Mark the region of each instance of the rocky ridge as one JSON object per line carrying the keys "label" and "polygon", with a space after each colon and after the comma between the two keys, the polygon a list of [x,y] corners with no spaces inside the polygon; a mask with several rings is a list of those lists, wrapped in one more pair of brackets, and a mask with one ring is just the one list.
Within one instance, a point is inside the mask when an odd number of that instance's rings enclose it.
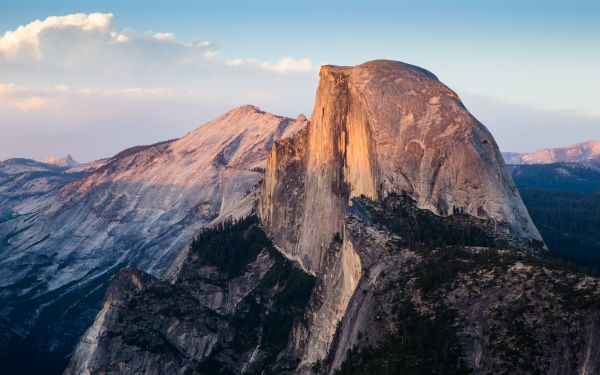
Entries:
{"label": "rocky ridge", "polygon": [[170,283],[133,269],[124,269],[112,280],[104,302],[104,306],[93,325],[84,336],[72,359],[66,374],[109,372],[154,374],[233,373],[277,373],[286,369],[288,365],[277,358],[284,349],[294,321],[302,316],[314,282],[314,277],[308,275],[278,252],[259,226],[255,214],[233,223],[225,222],[203,232],[197,237],[186,253],[181,267],[172,273]]}
{"label": "rocky ridge", "polygon": [[[122,267],[133,266],[156,275],[162,275],[178,252],[190,242],[194,234],[213,221],[248,213],[253,204],[239,205],[262,178],[268,153],[273,142],[280,138],[294,135],[306,124],[304,119],[295,120],[266,113],[253,106],[242,106],[227,113],[179,139],[126,150],[109,159],[68,169],[35,162],[28,167],[36,174],[36,187],[50,177],[38,178],[40,173],[55,173],[40,193],[26,198],[0,195],[0,199],[10,199],[12,203],[3,207],[0,225],[0,323],[12,327],[11,334],[0,342],[0,359],[20,366],[23,356],[40,356],[36,362],[43,366],[43,357],[64,358],[97,313],[108,281]],[[19,183],[13,174],[4,185]],[[11,167],[11,163],[3,162],[3,170]]]}
{"label": "rocky ridge", "polygon": [[589,140],[589,141],[559,148],[546,148],[528,153],[506,152],[502,154],[507,164],[541,164],[564,163],[588,163],[600,165],[600,141]]}

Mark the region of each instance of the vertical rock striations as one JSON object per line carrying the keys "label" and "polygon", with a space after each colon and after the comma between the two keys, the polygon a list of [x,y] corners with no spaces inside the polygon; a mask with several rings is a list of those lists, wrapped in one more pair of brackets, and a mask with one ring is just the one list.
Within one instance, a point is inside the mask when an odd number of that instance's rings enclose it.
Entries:
{"label": "vertical rock striations", "polygon": [[267,230],[284,253],[301,262],[306,269],[314,273],[318,272],[333,234],[342,230],[343,217],[350,198],[363,194],[371,198],[384,197],[387,193],[406,191],[416,199],[419,206],[440,215],[451,215],[454,209],[461,209],[474,216],[506,223],[518,238],[541,240],[511,179],[504,169],[504,162],[490,132],[466,110],[457,95],[426,70],[400,62],[379,60],[352,67],[322,66],[314,109],[308,129],[297,140],[278,143],[272,149],[259,212]]}

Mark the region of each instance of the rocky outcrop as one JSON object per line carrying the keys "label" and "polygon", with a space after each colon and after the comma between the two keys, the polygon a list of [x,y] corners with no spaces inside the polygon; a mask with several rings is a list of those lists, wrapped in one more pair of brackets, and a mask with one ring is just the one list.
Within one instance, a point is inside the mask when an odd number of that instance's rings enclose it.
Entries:
{"label": "rocky outcrop", "polygon": [[311,272],[318,273],[333,234],[341,231],[346,208],[352,197],[363,195],[373,198],[382,197],[391,192],[407,191],[415,198],[419,206],[441,215],[448,215],[458,208],[474,216],[508,223],[515,235],[523,238],[541,240],[537,230],[532,223],[512,181],[505,171],[501,154],[489,131],[466,110],[456,94],[438,81],[436,77],[424,69],[394,61],[373,61],[354,67],[322,66],[314,109],[308,129],[296,140],[275,144],[270,155],[259,211],[268,232],[286,255],[298,260]]}
{"label": "rocky outcrop", "polygon": [[163,281],[140,271],[131,269],[122,270],[112,281],[105,298],[104,307],[77,347],[66,374],[95,374],[108,373],[131,374],[197,374],[281,372],[297,364],[292,360],[281,360],[279,354],[283,352],[294,321],[301,317],[314,284],[314,278],[285,258],[275,249],[258,224],[257,216],[250,216],[235,223],[229,222],[204,231],[194,242],[184,256],[178,269],[172,273],[171,282]]}
{"label": "rocky outcrop", "polygon": [[[327,272],[321,272],[317,281],[285,258],[273,247],[252,216],[235,223],[204,231],[189,249],[170,283],[135,270],[124,270],[112,280],[103,309],[80,343],[66,374],[117,372],[121,374],[150,373],[210,374],[215,373],[302,373],[306,374],[405,373],[433,373],[441,368],[456,374],[529,373],[593,374],[600,370],[599,328],[600,320],[600,280],[550,259],[543,248],[514,237],[509,227],[461,213],[443,218],[420,208],[408,195],[391,194],[382,201],[355,197],[344,221],[345,244],[338,235],[326,252]],[[328,302],[350,299],[329,343],[327,309],[337,305]],[[350,265],[359,265],[353,274],[355,282],[351,295],[335,295]],[[311,346],[311,337],[305,333],[321,333],[319,345]]]}
{"label": "rocky outcrop", "polygon": [[[249,214],[255,199],[243,200],[263,178],[267,155],[274,141],[296,134],[307,122],[302,119],[298,120],[272,115],[252,106],[242,106],[223,115],[179,139],[126,150],[109,159],[63,171],[58,177],[49,175],[42,180],[37,172],[31,191],[39,190],[44,193],[20,199],[14,194],[7,198],[15,203],[4,207],[0,217],[0,321],[7,322],[18,334],[0,348],[0,352],[22,348],[22,352],[7,354],[1,358],[21,358],[51,352],[61,358],[69,353],[79,336],[92,321],[99,309],[103,293],[110,278],[122,267],[133,266],[156,275],[162,275],[178,252],[190,242],[194,234],[211,222]],[[48,164],[37,163],[30,168],[60,169]],[[12,164],[4,162],[8,174]],[[0,190],[0,200],[6,199]],[[57,184],[51,180],[59,177]]]}
{"label": "rocky outcrop", "polygon": [[[510,230],[496,228],[493,224],[461,214],[446,218],[438,217],[418,208],[407,196],[393,196],[377,202],[364,198],[357,199],[346,220],[345,233],[353,241],[362,265],[362,275],[338,329],[328,355],[320,364],[323,373],[349,374],[364,371],[375,373],[433,373],[437,367],[458,374],[527,373],[581,374],[600,372],[600,348],[594,345],[599,338],[600,310],[600,280],[547,257],[546,252],[512,240]],[[534,256],[522,256],[527,251],[533,251]]]}
{"label": "rocky outcrop", "polygon": [[600,165],[600,141],[595,141],[591,140],[586,142],[580,143],[565,147],[559,148],[546,148],[527,153],[505,152],[503,156],[507,164],[541,164],[564,163],[587,163]]}

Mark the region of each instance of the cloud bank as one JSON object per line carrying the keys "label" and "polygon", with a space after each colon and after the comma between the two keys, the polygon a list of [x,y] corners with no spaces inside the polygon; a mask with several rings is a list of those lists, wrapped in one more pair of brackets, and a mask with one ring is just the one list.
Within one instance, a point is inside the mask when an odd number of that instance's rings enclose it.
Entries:
{"label": "cloud bank", "polygon": [[[284,57],[274,62],[245,58],[237,60],[221,57],[216,44],[206,39],[182,40],[169,31],[149,32],[117,27],[115,16],[109,13],[80,13],[37,20],[0,34],[0,130],[4,136],[0,140],[0,159],[19,156],[43,159],[46,155],[71,153],[83,161],[107,156],[131,145],[150,143],[183,135],[208,120],[238,105],[251,103],[273,112],[294,115],[309,108],[317,79],[314,66],[309,59]],[[289,87],[297,88],[291,93]]]}

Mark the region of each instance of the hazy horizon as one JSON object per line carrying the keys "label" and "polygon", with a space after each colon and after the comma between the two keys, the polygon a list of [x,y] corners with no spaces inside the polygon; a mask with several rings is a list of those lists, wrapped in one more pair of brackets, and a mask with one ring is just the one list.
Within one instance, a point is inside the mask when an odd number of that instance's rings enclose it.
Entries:
{"label": "hazy horizon", "polygon": [[600,99],[595,90],[600,84],[600,49],[592,47],[600,40],[600,4],[593,2],[537,1],[482,4],[472,0],[450,5],[440,1],[423,3],[378,1],[351,5],[339,1],[290,4],[268,1],[253,2],[227,1],[209,5],[184,0],[176,3],[129,1],[58,1],[24,1],[3,6],[0,20],[0,160],[21,156],[42,161],[46,156],[71,154],[76,160],[84,162],[110,156],[127,147],[181,137],[207,121],[239,105],[253,104],[268,112],[293,117],[301,113],[311,115],[320,64],[353,65],[379,58],[403,61],[429,70],[459,95],[469,110],[492,132],[502,151],[527,152],[546,147],[560,147],[600,138]]}

